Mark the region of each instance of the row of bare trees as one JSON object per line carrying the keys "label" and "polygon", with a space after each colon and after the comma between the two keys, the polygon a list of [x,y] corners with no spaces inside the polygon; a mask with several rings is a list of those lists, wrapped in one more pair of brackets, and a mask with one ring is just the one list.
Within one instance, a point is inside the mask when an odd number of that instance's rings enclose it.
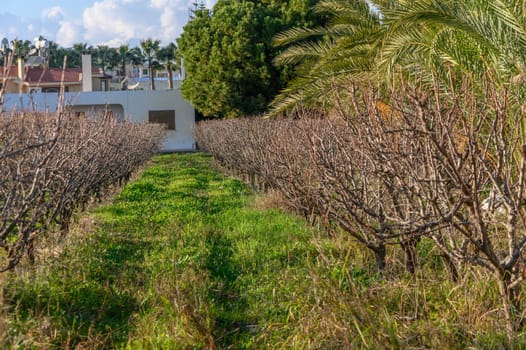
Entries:
{"label": "row of bare trees", "polygon": [[0,272],[14,268],[26,253],[33,260],[35,239],[53,228],[59,228],[65,233],[75,210],[83,207],[94,197],[99,196],[110,187],[128,179],[133,171],[148,160],[159,148],[163,133],[162,126],[154,124],[140,124],[118,120],[109,114],[94,116],[77,115],[71,111],[53,113],[37,113],[17,112],[0,114],[0,248]]}
{"label": "row of bare trees", "polygon": [[495,90],[490,78],[487,84],[472,84],[467,80],[444,89],[437,86],[411,86],[407,84],[392,90],[381,90],[371,85],[334,87],[339,95],[330,111],[324,113],[304,112],[287,119],[244,119],[202,122],[196,127],[196,136],[199,146],[216,157],[223,165],[244,176],[259,188],[274,188],[282,193],[292,208],[309,216],[314,215],[331,225],[336,225],[373,252],[379,271],[385,269],[388,247],[400,247],[404,253],[406,270],[413,273],[418,268],[417,253],[418,243],[424,236],[430,238],[443,255],[453,279],[457,279],[460,266],[482,269],[494,276],[498,284],[506,322],[506,332],[511,341],[522,322],[519,287],[526,270],[523,252],[526,245],[526,150],[523,91],[511,83],[506,89]]}

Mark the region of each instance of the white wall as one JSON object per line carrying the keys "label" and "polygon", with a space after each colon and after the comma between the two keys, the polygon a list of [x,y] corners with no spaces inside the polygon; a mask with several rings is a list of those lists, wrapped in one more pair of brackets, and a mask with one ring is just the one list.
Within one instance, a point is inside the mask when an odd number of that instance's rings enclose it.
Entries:
{"label": "white wall", "polygon": [[[116,114],[123,113],[126,119],[138,122],[148,122],[148,112],[152,110],[175,110],[176,130],[167,131],[163,146],[163,151],[195,150],[195,142],[193,138],[193,129],[195,121],[194,107],[183,99],[180,90],[176,89],[171,91],[120,91],[69,93],[65,93],[65,104],[78,111],[84,111],[92,109],[103,109],[107,106]],[[54,93],[37,93],[33,94],[4,94],[4,110],[30,110],[55,112],[57,108],[58,94]]]}

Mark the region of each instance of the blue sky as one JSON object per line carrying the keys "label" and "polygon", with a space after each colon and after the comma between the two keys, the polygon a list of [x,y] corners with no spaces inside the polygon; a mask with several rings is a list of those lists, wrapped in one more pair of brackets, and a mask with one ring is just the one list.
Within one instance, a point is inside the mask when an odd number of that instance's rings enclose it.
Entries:
{"label": "blue sky", "polygon": [[[33,41],[35,37],[42,35],[64,47],[71,47],[74,43],[85,42],[91,45],[107,45],[114,47],[124,44],[137,45],[138,41],[149,37],[162,40],[163,46],[174,40],[182,33],[182,28],[188,20],[189,10],[195,0],[49,0],[2,0],[0,8],[0,38],[7,37],[10,41],[15,38]],[[206,0],[205,4],[211,8],[216,0]]]}

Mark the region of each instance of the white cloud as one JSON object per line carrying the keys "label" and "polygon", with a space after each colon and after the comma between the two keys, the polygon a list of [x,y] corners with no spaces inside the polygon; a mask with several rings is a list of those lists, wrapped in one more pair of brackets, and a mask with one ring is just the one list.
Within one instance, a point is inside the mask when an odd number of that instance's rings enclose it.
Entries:
{"label": "white cloud", "polygon": [[[92,44],[106,44],[112,46],[117,46],[121,44],[136,41],[150,37],[161,40],[163,45],[173,42],[182,33],[182,28],[188,19],[188,12],[195,0],[99,0],[94,3],[92,7],[86,8],[83,13],[84,39]],[[207,0],[211,3],[215,3],[215,0]]]}
{"label": "white cloud", "polygon": [[[71,47],[74,43],[85,42],[94,46],[102,44],[113,46],[118,46],[124,43],[129,43],[133,45],[146,38],[160,39],[164,45],[174,41],[181,33],[184,25],[188,19],[189,9],[193,8],[194,0],[94,0],[92,5],[84,9],[81,18],[75,17],[67,10],[67,6],[54,6],[43,9],[36,17],[28,17],[0,11],[0,38],[6,36],[10,40],[17,38],[31,40],[35,37],[42,35],[64,47]],[[209,7],[213,6],[217,0],[206,0],[205,4]]]}
{"label": "white cloud", "polygon": [[82,41],[82,36],[80,33],[83,28],[79,25],[71,21],[62,21],[58,30],[55,41],[59,44],[64,47],[72,47],[74,44]]}
{"label": "white cloud", "polygon": [[185,0],[150,0],[150,5],[151,7],[163,10],[164,9],[177,9],[181,11],[183,10],[187,10],[192,7],[195,0],[189,0],[191,1]]}
{"label": "white cloud", "polygon": [[206,7],[208,8],[212,8],[215,4],[217,0],[206,0],[205,3]]}
{"label": "white cloud", "polygon": [[166,5],[165,4],[169,3],[169,0],[151,0],[151,6],[155,8],[161,8]]}
{"label": "white cloud", "polygon": [[85,32],[84,36],[87,41],[99,44],[107,44],[111,46],[116,46],[129,41],[133,39],[157,34],[156,25],[160,19],[146,6],[142,3],[119,0],[103,0],[97,2],[91,7],[84,10],[83,17],[83,25]]}
{"label": "white cloud", "polygon": [[42,12],[42,17],[49,20],[62,20],[65,16],[65,11],[59,6],[55,6],[53,7],[44,9]]}

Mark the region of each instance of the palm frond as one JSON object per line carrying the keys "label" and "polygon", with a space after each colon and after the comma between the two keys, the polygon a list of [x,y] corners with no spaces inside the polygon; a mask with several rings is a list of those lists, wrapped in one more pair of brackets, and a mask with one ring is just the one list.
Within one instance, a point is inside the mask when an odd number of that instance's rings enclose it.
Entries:
{"label": "palm frond", "polygon": [[274,63],[278,65],[297,64],[310,59],[316,58],[320,59],[324,57],[331,48],[331,43],[326,40],[315,42],[306,42],[295,45],[290,47],[286,49],[279,55],[274,59]]}
{"label": "palm frond", "polygon": [[286,31],[279,33],[273,37],[272,44],[276,47],[284,46],[298,42],[307,39],[311,39],[317,37],[321,37],[327,34],[327,29],[322,27],[315,28],[292,28]]}

